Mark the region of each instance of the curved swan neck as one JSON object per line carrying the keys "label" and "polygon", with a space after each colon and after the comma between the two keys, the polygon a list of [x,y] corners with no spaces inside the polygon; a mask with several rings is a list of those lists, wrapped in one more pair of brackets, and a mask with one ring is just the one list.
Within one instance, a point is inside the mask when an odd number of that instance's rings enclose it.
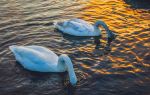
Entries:
{"label": "curved swan neck", "polygon": [[98,20],[100,21],[96,21],[94,25],[97,29],[99,26],[103,26],[105,29],[107,33],[107,37],[110,37],[111,35],[111,31],[110,31],[108,26],[107,26],[105,22]]}
{"label": "curved swan neck", "polygon": [[77,79],[76,75],[74,71],[73,65],[70,58],[66,55],[65,54],[61,54],[63,55],[59,56],[59,64],[65,64],[65,68],[67,69],[69,76],[70,81],[72,85],[75,85],[77,81]]}

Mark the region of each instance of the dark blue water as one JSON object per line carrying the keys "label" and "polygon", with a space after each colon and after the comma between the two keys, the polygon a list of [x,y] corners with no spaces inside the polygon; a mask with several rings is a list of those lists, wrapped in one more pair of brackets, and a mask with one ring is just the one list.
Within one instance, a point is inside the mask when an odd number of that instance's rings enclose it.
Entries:
{"label": "dark blue water", "polygon": [[[126,2],[123,0],[91,0],[87,1],[73,0],[9,0],[1,0],[0,3],[0,95],[150,95],[150,74],[149,76],[150,68],[150,47],[150,12],[148,8],[132,7],[138,2]],[[57,55],[64,54],[68,54],[71,59],[72,59],[77,77],[79,81],[76,87],[73,87],[69,85],[67,73],[43,73],[31,72],[26,70],[21,66],[17,63],[14,57],[8,48],[9,46],[14,45],[39,45],[44,46],[55,52]],[[104,48],[98,49],[100,50],[95,49],[94,38],[86,38],[72,37],[65,35],[63,35],[57,31],[53,25],[53,21],[59,21],[66,20],[73,18],[80,18],[85,20],[93,24],[97,20],[101,19],[107,23],[111,30],[118,34],[117,39],[113,42],[111,47],[112,51],[110,52],[105,51]],[[106,37],[102,35],[102,44],[105,45],[106,43]],[[106,33],[102,27],[102,33]]]}

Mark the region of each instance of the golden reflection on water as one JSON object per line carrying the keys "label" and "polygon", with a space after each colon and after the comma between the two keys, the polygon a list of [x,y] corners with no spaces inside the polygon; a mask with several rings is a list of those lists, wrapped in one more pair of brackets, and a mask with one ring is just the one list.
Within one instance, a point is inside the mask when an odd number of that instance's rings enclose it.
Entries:
{"label": "golden reflection on water", "polygon": [[[150,12],[149,10],[139,9],[133,9],[122,0],[91,0],[87,2],[86,2],[84,7],[80,9],[82,11],[77,14],[77,17],[81,18],[91,23],[93,23],[97,20],[102,20],[106,22],[110,28],[110,29],[114,31],[119,35],[115,42],[113,42],[112,47],[112,51],[110,55],[102,56],[100,56],[98,61],[106,61],[106,64],[111,65],[111,68],[102,68],[100,69],[91,67],[85,63],[81,64],[82,67],[90,70],[96,73],[107,74],[125,73],[129,72],[132,73],[141,72],[145,72],[147,71],[146,67],[150,67],[147,60],[144,60],[145,57],[150,56],[150,54],[146,52],[150,50],[150,23]],[[94,49],[93,45],[88,47],[81,47],[80,46],[79,51],[91,53],[92,54]],[[143,65],[140,67],[136,67],[136,65]],[[96,64],[98,63],[94,63],[92,64]],[[113,71],[110,70],[112,69]]]}
{"label": "golden reflection on water", "polygon": [[[149,70],[150,65],[148,64],[149,60],[150,52],[149,54],[150,48],[150,11],[142,9],[133,9],[128,5],[121,0],[56,0],[1,0],[0,3],[0,17],[1,21],[0,24],[0,40],[1,42],[0,55],[2,58],[0,59],[1,67],[1,88],[5,88],[0,92],[3,93],[11,93],[15,94],[19,92],[19,93],[23,94],[30,93],[43,95],[42,94],[58,93],[56,95],[62,94],[62,84],[56,83],[60,80],[54,79],[57,77],[52,78],[53,75],[43,77],[44,79],[43,81],[44,85],[35,86],[39,81],[35,81],[34,77],[31,73],[21,69],[20,66],[14,66],[17,64],[12,54],[8,48],[8,46],[15,44],[20,45],[39,45],[47,47],[59,55],[64,53],[68,54],[71,58],[75,66],[75,71],[77,75],[78,79],[78,88],[76,92],[82,94],[87,92],[88,95],[90,95],[89,92],[100,95],[99,92],[103,92],[107,94],[116,94],[122,92],[122,94],[130,92],[132,89],[134,93],[135,92],[140,91],[141,87],[147,88],[150,79],[148,75],[147,71]],[[65,40],[58,32],[54,32],[54,28],[52,24],[56,19],[56,21],[74,18],[74,17],[78,17],[87,21],[93,24],[97,20],[101,19],[107,23],[111,30],[115,31],[119,35],[116,40],[112,44],[112,50],[109,54],[105,54],[102,49],[97,51],[91,39],[80,41]],[[138,77],[133,78],[128,76],[124,79],[117,77],[112,77],[111,82],[107,75],[119,74],[124,75],[131,73],[137,75],[142,72],[146,72]],[[106,38],[104,37],[101,43],[105,43]],[[37,92],[32,92],[36,88]],[[49,83],[45,84],[45,82],[47,83],[47,78]],[[42,76],[37,75],[38,78]],[[142,83],[145,85],[138,85]],[[104,32],[104,29],[101,30]],[[98,78],[102,78],[101,80]],[[32,81],[34,82],[32,85]],[[6,87],[9,89],[5,89]]]}

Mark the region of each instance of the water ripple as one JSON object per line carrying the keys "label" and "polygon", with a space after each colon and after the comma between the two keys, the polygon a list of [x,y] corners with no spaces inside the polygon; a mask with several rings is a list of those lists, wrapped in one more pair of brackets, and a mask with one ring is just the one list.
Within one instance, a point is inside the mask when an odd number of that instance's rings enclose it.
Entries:
{"label": "water ripple", "polygon": [[[18,94],[23,95],[67,95],[65,94],[74,95],[149,95],[149,80],[150,82],[149,69],[150,65],[149,61],[150,55],[149,50],[150,42],[150,11],[147,9],[134,9],[129,5],[124,2],[124,0],[71,0],[73,1],[67,0],[24,0],[26,1],[18,0],[0,0],[0,21],[0,66],[0,88],[1,92],[0,95],[14,95]],[[64,53],[70,56],[73,62],[78,79],[78,83],[76,88],[67,87],[67,91],[62,81],[66,79],[64,83],[68,83],[68,78],[69,77],[65,78],[66,73],[64,74],[58,74],[46,73],[46,74],[27,71],[16,62],[12,54],[8,48],[9,46],[14,44],[19,45],[39,45],[44,46],[54,51],[59,55]],[[60,33],[54,29],[53,22],[66,20],[72,18],[80,18],[90,22],[92,25],[97,20],[101,19],[107,23],[111,30],[115,31],[118,35],[117,39],[112,44],[112,52],[107,52],[103,49],[95,50],[94,38],[89,38],[69,37]],[[102,44],[106,46],[106,38],[104,35],[102,38]],[[102,32],[105,36],[105,30],[101,26]]]}

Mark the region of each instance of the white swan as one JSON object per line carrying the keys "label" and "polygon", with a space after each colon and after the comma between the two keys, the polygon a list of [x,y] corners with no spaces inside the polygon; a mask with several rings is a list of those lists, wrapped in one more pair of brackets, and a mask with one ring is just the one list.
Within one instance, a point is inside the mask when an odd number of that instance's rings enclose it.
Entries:
{"label": "white swan", "polygon": [[96,21],[94,25],[92,25],[85,21],[84,20],[75,18],[76,19],[72,19],[67,21],[62,22],[54,23],[57,29],[58,29],[62,32],[70,35],[77,36],[101,36],[101,30],[99,28],[100,25],[104,27],[107,33],[107,37],[109,38],[113,38],[114,34],[113,32],[109,30],[108,26],[102,21]]}
{"label": "white swan", "polygon": [[15,56],[16,60],[26,69],[33,71],[44,72],[63,72],[68,71],[69,75],[70,82],[73,86],[74,85],[77,83],[77,78],[75,73],[73,67],[72,63],[70,59],[67,55],[63,54],[62,55],[58,57],[55,53],[46,48],[45,47],[32,45],[33,46],[17,46],[13,45],[9,47],[11,51],[12,51]]}

